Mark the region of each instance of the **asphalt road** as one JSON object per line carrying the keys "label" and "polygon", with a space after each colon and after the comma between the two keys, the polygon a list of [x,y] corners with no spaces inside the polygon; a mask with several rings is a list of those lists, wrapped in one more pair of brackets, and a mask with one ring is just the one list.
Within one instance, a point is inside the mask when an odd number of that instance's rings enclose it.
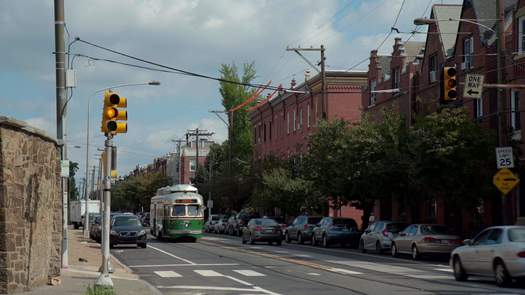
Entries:
{"label": "asphalt road", "polygon": [[324,295],[349,294],[525,294],[524,287],[498,288],[490,278],[469,278],[469,282],[456,282],[446,261],[412,261],[407,258],[394,258],[387,255],[365,254],[350,250],[333,248],[327,249],[302,245],[283,243],[283,246],[270,246],[266,244],[242,245],[239,238],[219,235],[208,235],[196,243],[168,242],[151,239],[146,249],[125,246],[113,248],[112,253],[122,262],[164,294],[227,294],[231,295],[244,294],[320,294]]}

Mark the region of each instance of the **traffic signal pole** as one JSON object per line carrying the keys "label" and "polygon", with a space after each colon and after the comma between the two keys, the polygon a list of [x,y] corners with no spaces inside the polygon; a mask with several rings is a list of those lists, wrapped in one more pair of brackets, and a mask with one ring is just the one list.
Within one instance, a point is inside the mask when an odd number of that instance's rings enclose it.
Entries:
{"label": "traffic signal pole", "polygon": [[110,273],[110,261],[111,257],[110,250],[110,221],[111,199],[111,174],[112,152],[113,148],[112,135],[108,134],[105,143],[105,162],[103,166],[104,176],[103,182],[104,182],[103,190],[104,206],[103,216],[102,245],[102,260],[101,273],[95,284],[99,286],[113,286],[113,284]]}

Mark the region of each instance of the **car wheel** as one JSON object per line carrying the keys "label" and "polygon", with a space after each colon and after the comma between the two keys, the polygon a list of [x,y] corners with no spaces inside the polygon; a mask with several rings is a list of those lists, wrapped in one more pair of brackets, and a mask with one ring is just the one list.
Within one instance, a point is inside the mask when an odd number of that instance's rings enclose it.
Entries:
{"label": "car wheel", "polygon": [[503,262],[503,261],[499,260],[499,259],[495,261],[494,268],[494,273],[496,281],[496,284],[501,287],[507,286],[511,283],[512,279],[509,274]]}
{"label": "car wheel", "polygon": [[287,243],[291,243],[291,240],[289,236],[288,232],[286,232],[285,237],[286,244]]}
{"label": "car wheel", "polygon": [[421,254],[420,254],[418,249],[416,245],[413,245],[412,247],[411,256],[412,254],[412,259],[414,260],[418,260],[420,258]]}
{"label": "car wheel", "polygon": [[456,281],[466,281],[468,277],[462,265],[460,258],[456,256],[453,260],[453,271]]}
{"label": "car wheel", "polygon": [[323,235],[322,240],[322,244],[324,248],[328,248],[329,246],[329,244],[328,239],[326,235]]}
{"label": "car wheel", "polygon": [[298,233],[297,239],[297,243],[300,244],[304,244],[303,237],[302,238],[302,233]]}
{"label": "car wheel", "polygon": [[375,246],[376,248],[376,253],[381,254],[382,254],[383,250],[381,246],[379,241],[377,241]]}
{"label": "car wheel", "polygon": [[398,254],[397,246],[394,242],[391,247],[391,253],[393,257],[396,257]]}
{"label": "car wheel", "polygon": [[277,246],[281,246],[282,244],[282,240],[279,240],[276,242]]}
{"label": "car wheel", "polygon": [[364,245],[364,240],[360,240],[359,245],[359,249],[360,249],[362,253],[366,253],[367,252]]}

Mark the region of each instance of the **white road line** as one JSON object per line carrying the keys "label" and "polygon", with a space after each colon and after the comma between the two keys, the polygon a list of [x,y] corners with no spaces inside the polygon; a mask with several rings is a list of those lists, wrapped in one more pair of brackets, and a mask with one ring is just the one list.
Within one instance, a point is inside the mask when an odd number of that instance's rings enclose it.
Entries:
{"label": "white road line", "polygon": [[411,274],[420,274],[422,270],[418,270],[414,268],[403,267],[392,265],[382,264],[376,263],[366,262],[351,260],[341,260],[343,261],[335,260],[330,260],[326,262],[328,262],[337,264],[341,264],[349,266],[385,273],[398,274],[402,275]]}
{"label": "white road line", "polygon": [[256,246],[251,246],[248,248],[253,249],[259,250],[264,248]]}
{"label": "white road line", "polygon": [[254,285],[250,283],[236,278],[231,276],[225,276],[225,277],[237,282],[244,285],[248,286],[252,286]]}
{"label": "white road line", "polygon": [[251,270],[247,269],[249,270],[232,270],[235,272],[245,276],[252,277],[258,277],[265,276],[267,275]]}
{"label": "white road line", "polygon": [[148,244],[147,247],[158,251],[162,253],[177,259],[185,262],[189,264],[190,264],[194,265],[195,263],[191,261],[175,255],[171,253],[165,251],[161,249],[155,247]]}
{"label": "white road line", "polygon": [[309,258],[313,257],[312,256],[307,254],[296,254],[292,256],[294,257]]}
{"label": "white road line", "polygon": [[454,279],[450,276],[436,275],[407,275],[405,276],[418,279],[439,280],[447,279],[451,280]]}
{"label": "white road line", "polygon": [[325,269],[332,272],[334,272],[342,274],[348,274],[355,275],[364,274],[361,272],[353,271],[345,269],[337,268],[330,268],[332,267]]}
{"label": "white road line", "polygon": [[190,267],[211,266],[237,266],[240,264],[236,263],[219,263],[201,264],[197,264],[193,263],[195,264],[167,264],[147,265],[132,265],[128,267],[133,268],[149,268],[168,267]]}
{"label": "white road line", "polygon": [[262,288],[257,286],[253,287],[254,291],[258,291],[263,292],[266,294],[271,295],[281,295],[278,293],[276,293]]}
{"label": "white road line", "polygon": [[[189,286],[185,285],[165,286],[160,285],[155,287],[158,289],[176,289],[197,290],[203,290],[224,291],[228,291],[249,292],[265,292],[262,290],[258,290],[255,288],[241,288],[227,287],[205,286]],[[271,293],[266,293],[269,294]]]}
{"label": "white road line", "polygon": [[165,278],[182,277],[181,275],[173,271],[154,271],[154,273],[161,277]]}
{"label": "white road line", "polygon": [[318,273],[307,273],[307,275],[316,276],[320,276],[320,274]]}
{"label": "white road line", "polygon": [[201,276],[208,277],[223,277],[224,275],[215,271],[211,270],[194,270],[194,272],[200,274]]}
{"label": "white road line", "polygon": [[452,269],[448,268],[434,268],[434,270],[439,271],[445,272],[449,272],[452,273],[453,271]]}
{"label": "white road line", "polygon": [[283,254],[288,254],[291,252],[287,251],[277,250],[279,251],[273,251],[274,253]]}

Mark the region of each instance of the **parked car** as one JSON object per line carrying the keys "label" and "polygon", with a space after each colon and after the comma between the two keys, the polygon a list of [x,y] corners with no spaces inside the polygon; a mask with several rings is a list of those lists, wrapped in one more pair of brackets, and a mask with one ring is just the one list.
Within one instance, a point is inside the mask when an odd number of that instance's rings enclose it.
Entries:
{"label": "parked car", "polygon": [[101,229],[100,231],[101,221],[101,217],[100,215],[96,215],[90,220],[94,221],[90,224],[90,239],[100,242],[100,235]]}
{"label": "parked car", "polygon": [[525,277],[525,226],[494,226],[481,231],[474,239],[464,241],[465,245],[457,248],[452,251],[450,262],[456,280],[461,281],[467,280],[469,275],[494,276],[498,286],[505,286],[510,284],[513,278],[523,280]]}
{"label": "parked car", "polygon": [[394,222],[390,221],[376,221],[367,228],[362,235],[360,239],[359,247],[363,253],[369,250],[374,250],[378,253],[381,253],[386,250],[390,249],[392,244],[392,240],[404,229],[409,225],[405,223]]}
{"label": "parked car", "polygon": [[126,214],[114,216],[111,223],[110,240],[110,247],[119,244],[136,244],[142,248],[146,248],[147,244],[147,238],[146,231],[139,220],[137,216]]}
{"label": "parked car", "polygon": [[243,227],[245,227],[251,219],[260,217],[259,215],[255,213],[242,212],[235,215],[233,215],[229,218],[228,223],[227,231],[228,235],[241,236]]}
{"label": "parked car", "polygon": [[295,218],[291,225],[286,228],[285,236],[285,240],[288,244],[295,240],[297,243],[302,244],[306,241],[312,241],[312,234],[316,224],[317,224],[321,221],[322,217],[318,216],[301,215]]}
{"label": "parked car", "polygon": [[267,218],[275,220],[280,226],[283,234],[283,239],[284,239],[286,231],[286,230],[288,226],[284,220],[284,218],[280,216],[268,216],[263,218]]}
{"label": "parked car", "polygon": [[462,241],[460,237],[453,234],[451,230],[446,225],[428,224],[412,224],[402,231],[399,234],[392,242],[391,251],[392,255],[396,256],[400,253],[410,254],[415,261],[425,254],[450,254],[454,249],[460,245]]}
{"label": "parked car", "polygon": [[221,234],[225,233],[227,229],[228,223],[229,218],[225,216],[223,217],[222,217],[215,223],[213,228],[213,232],[217,234]]}
{"label": "parked car", "polygon": [[275,220],[267,218],[255,218],[250,220],[247,224],[247,226],[243,227],[242,236],[242,243],[245,244],[248,242],[252,244],[259,241],[263,242],[267,242],[271,245],[275,243],[280,246],[282,243],[282,231],[279,225]]}
{"label": "parked car", "polygon": [[338,243],[344,246],[349,245],[354,248],[357,248],[361,234],[358,230],[357,224],[354,219],[350,218],[334,217],[325,217],[314,227],[312,238],[312,245],[316,245],[320,242],[323,247],[328,247],[333,244]]}
{"label": "parked car", "polygon": [[221,217],[220,215],[212,214],[205,223],[204,226],[203,230],[206,232],[213,232],[214,230],[214,225],[219,221]]}

